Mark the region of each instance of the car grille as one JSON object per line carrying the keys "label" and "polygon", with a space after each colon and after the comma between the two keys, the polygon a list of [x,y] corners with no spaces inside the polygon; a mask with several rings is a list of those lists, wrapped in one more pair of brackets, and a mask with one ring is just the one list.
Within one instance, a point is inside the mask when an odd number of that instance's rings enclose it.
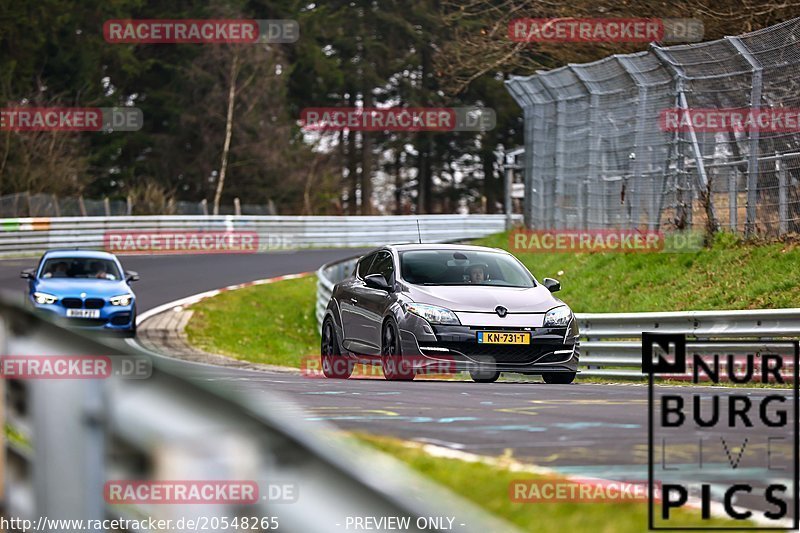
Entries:
{"label": "car grille", "polygon": [[88,309],[101,309],[105,304],[105,300],[98,298],[89,298],[84,301],[78,298],[65,298],[61,301],[64,308],[75,309],[83,308]]}
{"label": "car grille", "polygon": [[75,309],[82,308],[83,304],[82,300],[78,298],[63,298],[62,301],[62,305],[67,308]]}
{"label": "car grille", "polygon": [[85,300],[84,305],[86,309],[101,309],[105,304],[105,300],[98,298],[90,298]]}

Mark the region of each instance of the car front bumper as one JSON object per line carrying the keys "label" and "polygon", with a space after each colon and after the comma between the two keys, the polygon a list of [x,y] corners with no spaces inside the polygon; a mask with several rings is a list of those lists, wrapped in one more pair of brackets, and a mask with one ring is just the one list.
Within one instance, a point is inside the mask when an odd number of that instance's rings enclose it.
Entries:
{"label": "car front bumper", "polygon": [[[580,347],[577,325],[573,319],[568,326],[559,328],[545,327],[489,327],[454,325],[431,325],[422,319],[411,316],[400,327],[402,355],[415,357],[415,366],[423,369],[450,368],[456,371],[489,370],[527,374],[538,374],[556,372],[577,372],[580,354]],[[509,345],[477,343],[477,331],[498,331],[530,334],[530,344]]]}
{"label": "car front bumper", "polygon": [[68,309],[61,305],[60,300],[53,304],[37,304],[31,298],[31,304],[34,310],[68,328],[111,333],[118,332],[132,332],[135,328],[135,302],[127,306],[113,306],[108,303],[98,310],[100,315],[96,318],[79,318],[67,316]]}

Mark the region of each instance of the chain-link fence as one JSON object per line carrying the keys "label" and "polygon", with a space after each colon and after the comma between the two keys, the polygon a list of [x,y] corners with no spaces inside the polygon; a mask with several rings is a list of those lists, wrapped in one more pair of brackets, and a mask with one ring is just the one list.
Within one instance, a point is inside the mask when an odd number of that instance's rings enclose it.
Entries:
{"label": "chain-link fence", "polygon": [[[665,47],[653,45],[647,52],[612,56],[590,64],[572,65],[526,77],[514,77],[506,83],[509,91],[525,112],[525,218],[527,227],[541,229],[662,228],[717,228],[752,234],[777,235],[800,231],[800,127],[789,122],[774,124],[774,116],[800,114],[800,17],[753,33],[699,44]],[[764,114],[773,117],[772,124],[742,127],[743,122],[709,128],[714,113],[724,111],[729,118],[738,111],[751,118]],[[670,111],[685,120],[673,127],[665,118]],[[702,128],[693,117],[706,116]]]}
{"label": "chain-link fence", "polygon": [[[138,205],[134,199],[112,199],[108,198],[92,199],[82,197],[60,197],[53,194],[42,193],[34,194],[24,192],[0,196],[0,218],[35,217],[102,216],[121,216],[154,214],[175,215],[210,215],[213,209],[207,202],[168,201],[162,206]],[[242,204],[236,199],[233,204],[220,205],[219,215],[277,215],[277,210],[274,201],[264,205],[252,204]]]}

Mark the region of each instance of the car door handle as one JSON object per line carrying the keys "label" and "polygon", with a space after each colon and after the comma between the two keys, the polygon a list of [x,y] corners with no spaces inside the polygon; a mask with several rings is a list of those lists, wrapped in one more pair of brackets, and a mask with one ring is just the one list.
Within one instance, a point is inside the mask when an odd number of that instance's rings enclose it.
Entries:
{"label": "car door handle", "polygon": [[351,297],[350,300],[353,303],[358,303],[358,302],[357,298]]}

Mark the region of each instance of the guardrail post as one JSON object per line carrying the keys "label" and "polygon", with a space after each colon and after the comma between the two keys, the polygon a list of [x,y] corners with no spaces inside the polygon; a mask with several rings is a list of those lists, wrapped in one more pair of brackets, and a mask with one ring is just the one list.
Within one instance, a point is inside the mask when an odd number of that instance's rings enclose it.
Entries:
{"label": "guardrail post", "polygon": [[105,453],[102,408],[102,381],[94,379],[82,380],[40,380],[30,380],[33,427],[32,437],[34,450],[33,477],[36,516],[52,519],[72,519],[79,517],[89,521],[104,518],[103,494]]}

